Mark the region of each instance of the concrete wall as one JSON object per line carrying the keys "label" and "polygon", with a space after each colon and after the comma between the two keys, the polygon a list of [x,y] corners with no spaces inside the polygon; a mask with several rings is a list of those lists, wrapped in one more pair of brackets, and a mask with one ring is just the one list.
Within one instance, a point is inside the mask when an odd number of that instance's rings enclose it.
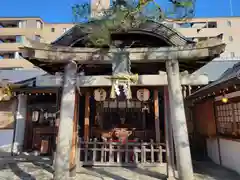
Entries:
{"label": "concrete wall", "polygon": [[11,156],[12,142],[13,142],[14,130],[12,129],[1,129],[0,132],[0,157],[7,156]]}
{"label": "concrete wall", "polygon": [[215,137],[215,139],[207,139],[207,147],[208,155],[216,164],[220,164],[219,157],[219,149],[220,149],[221,165],[227,168],[235,171],[239,173],[240,175],[240,141],[235,140],[227,139],[220,138],[219,141],[220,148],[218,146],[218,141]]}
{"label": "concrete wall", "polygon": [[219,156],[218,145],[218,140],[215,138],[210,138],[212,139],[207,139],[207,151],[208,155],[212,160],[214,163],[219,164],[220,164]]}

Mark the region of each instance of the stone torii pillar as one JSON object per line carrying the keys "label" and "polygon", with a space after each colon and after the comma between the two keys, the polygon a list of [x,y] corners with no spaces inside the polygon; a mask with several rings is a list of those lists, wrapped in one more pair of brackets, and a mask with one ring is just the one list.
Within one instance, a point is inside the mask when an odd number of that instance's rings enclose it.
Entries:
{"label": "stone torii pillar", "polygon": [[192,162],[189,143],[187,126],[186,122],[186,118],[185,114],[183,97],[181,87],[179,72],[179,64],[178,60],[172,59],[166,61],[166,68],[168,83],[169,96],[171,97],[169,102],[171,111],[171,115],[173,131],[174,140],[176,149],[176,155],[178,167],[179,180],[193,180],[194,178],[193,171]]}
{"label": "stone torii pillar", "polygon": [[76,94],[75,88],[76,82],[77,68],[77,64],[73,61],[71,61],[66,65],[65,69],[63,86],[63,90],[61,99],[60,114],[60,119],[58,132],[57,145],[55,160],[54,175],[54,180],[64,180],[69,179],[70,159],[70,155],[72,144],[73,129],[74,119],[75,100]]}
{"label": "stone torii pillar", "polygon": [[167,170],[168,178],[169,180],[174,178],[175,177],[174,155],[173,138],[172,130],[171,119],[171,115],[169,103],[170,99],[169,97],[169,93],[167,87],[168,86],[164,86],[164,107],[165,125],[166,146],[167,156]]}

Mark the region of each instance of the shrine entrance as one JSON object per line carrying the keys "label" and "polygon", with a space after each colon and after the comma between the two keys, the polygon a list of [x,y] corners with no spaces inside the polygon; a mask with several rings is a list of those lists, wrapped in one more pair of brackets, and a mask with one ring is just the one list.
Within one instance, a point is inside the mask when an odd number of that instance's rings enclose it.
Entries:
{"label": "shrine entrance", "polygon": [[[87,120],[86,113],[84,119],[80,119],[80,122],[84,120],[84,131],[84,136],[80,138],[80,159],[81,165],[114,166],[135,166],[139,164],[150,165],[158,165],[166,161],[166,155],[164,129],[163,94],[159,93],[159,96],[154,97],[154,88],[138,88],[134,87],[132,90],[132,99],[127,100],[124,96],[119,96],[115,99],[109,98],[109,93],[108,89],[98,88],[93,91],[93,95],[89,98],[89,127],[86,127],[88,123]],[[155,106],[163,110],[155,112]],[[102,97],[98,96],[97,91],[101,92]],[[156,119],[158,119],[160,123],[155,123]],[[86,101],[84,105],[88,105]],[[156,113],[159,118],[156,118]]]}
{"label": "shrine entrance", "polygon": [[[225,45],[220,36],[198,42],[190,41],[165,24],[151,21],[141,23],[138,28],[133,28],[126,31],[112,31],[110,41],[117,46],[104,46],[100,47],[92,44],[89,30],[102,27],[91,22],[83,26],[76,26],[55,41],[51,45],[42,43],[29,41],[22,49],[22,56],[29,61],[49,73],[64,72],[61,97],[60,115],[58,131],[58,140],[55,159],[56,163],[55,175],[64,173],[67,177],[69,173],[68,168],[69,160],[71,172],[75,169],[76,162],[81,162],[81,165],[102,165],[107,166],[147,164],[153,165],[162,163],[166,148],[168,152],[167,159],[169,166],[173,167],[174,150],[172,136],[176,147],[176,155],[179,166],[179,174],[182,179],[192,177],[192,166],[183,96],[184,86],[204,85],[208,84],[208,77],[192,73],[218,56],[224,51]],[[154,115],[155,139],[146,142],[130,138],[138,128],[116,127],[110,132],[102,130],[101,136],[94,136],[94,123],[104,126],[110,119],[121,124],[132,125],[128,122],[136,122],[133,111],[129,116],[126,110],[141,111],[143,103],[139,106],[134,98],[134,87],[145,88],[153,91],[153,99],[149,100],[150,110],[153,102]],[[166,116],[165,125],[166,145],[161,143],[160,123],[159,88],[164,86],[164,96],[168,95],[168,100],[164,101]],[[80,128],[84,133],[83,139],[77,139],[77,131],[76,110],[84,106],[84,126]],[[95,89],[108,87],[105,100],[97,101],[93,96]],[[74,103],[76,95],[75,87],[79,87],[80,93],[85,96],[85,103]],[[127,100],[119,99],[119,89],[122,85]],[[107,114],[107,110],[117,112],[117,116]],[[109,135],[108,139],[101,138],[104,133]],[[102,120],[102,125],[97,123],[100,118],[107,118]],[[97,115],[96,110],[97,106],[101,107]],[[113,103],[107,99],[114,99]],[[80,146],[75,146],[77,141]],[[135,108],[125,108],[129,106]],[[151,123],[146,120],[146,124]]]}

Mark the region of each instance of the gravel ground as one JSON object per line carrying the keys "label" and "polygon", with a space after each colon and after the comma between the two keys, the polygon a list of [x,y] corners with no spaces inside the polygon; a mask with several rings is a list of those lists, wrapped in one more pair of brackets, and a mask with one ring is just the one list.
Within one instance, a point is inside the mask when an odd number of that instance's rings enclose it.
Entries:
{"label": "gravel ground", "polygon": [[[78,170],[76,179],[87,180],[157,180],[166,179],[165,173],[166,171],[164,166],[160,167],[150,168],[125,168],[121,167],[91,168],[82,168]],[[53,171],[52,167],[48,163],[40,162],[12,162],[14,161],[9,162],[5,162],[1,161],[0,166],[0,180],[48,180],[52,179],[52,175]],[[240,176],[236,173],[225,169],[212,163],[208,162],[194,163],[195,174],[196,180],[240,180]]]}

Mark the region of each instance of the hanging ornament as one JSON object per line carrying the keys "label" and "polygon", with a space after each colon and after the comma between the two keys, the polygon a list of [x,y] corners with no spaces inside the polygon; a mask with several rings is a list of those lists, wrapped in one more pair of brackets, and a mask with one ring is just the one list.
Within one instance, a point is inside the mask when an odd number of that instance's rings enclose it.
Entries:
{"label": "hanging ornament", "polygon": [[137,96],[138,100],[142,101],[146,101],[149,100],[150,96],[150,91],[147,89],[139,89],[137,92]]}
{"label": "hanging ornament", "polygon": [[106,91],[103,89],[101,88],[97,88],[99,89],[94,90],[94,99],[97,101],[104,101],[106,98]]}

